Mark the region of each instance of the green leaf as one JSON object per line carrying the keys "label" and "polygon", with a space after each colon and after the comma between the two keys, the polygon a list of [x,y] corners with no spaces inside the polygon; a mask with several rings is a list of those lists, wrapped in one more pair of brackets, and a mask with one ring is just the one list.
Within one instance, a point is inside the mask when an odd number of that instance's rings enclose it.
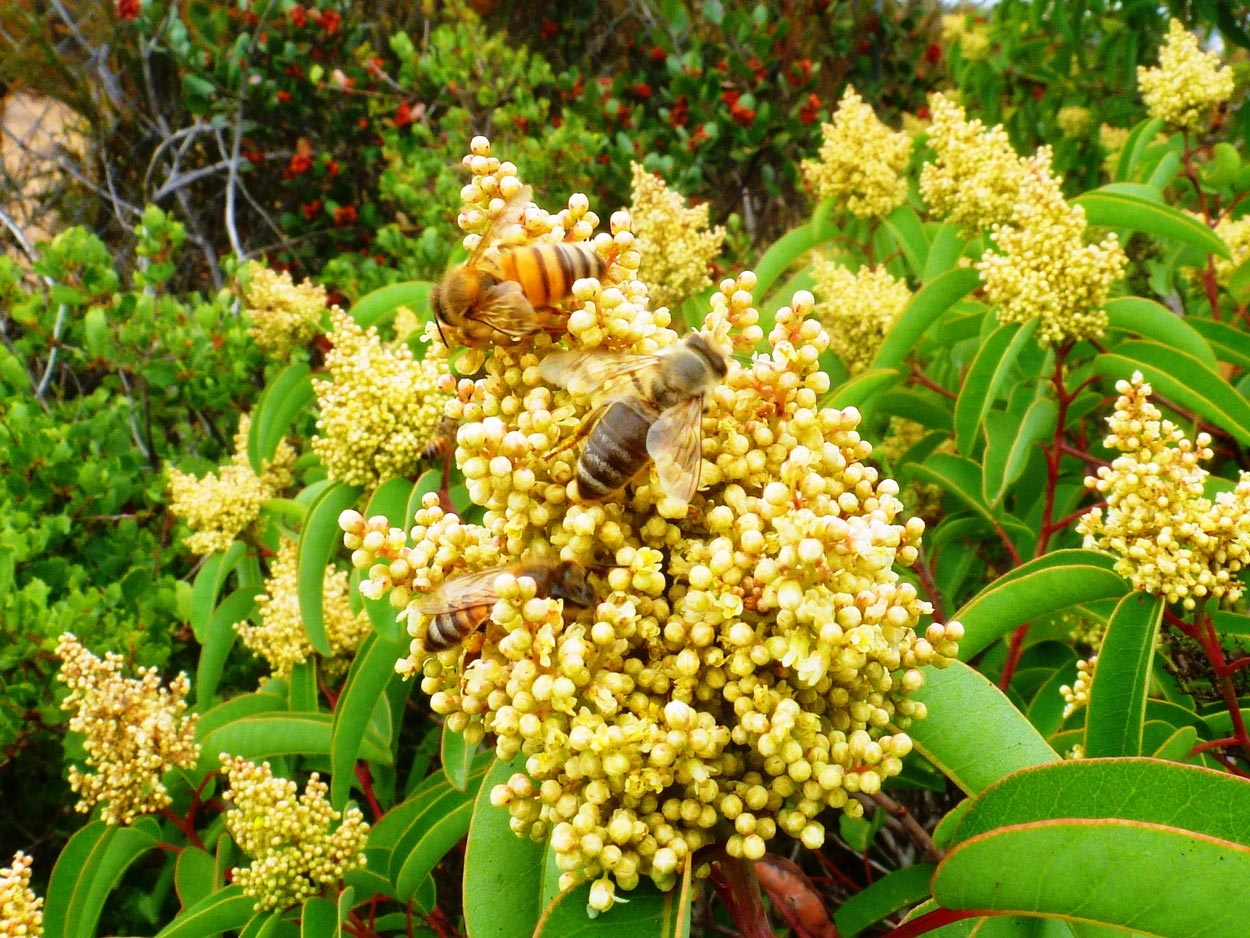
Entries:
{"label": "green leaf", "polygon": [[1116,173],[1116,180],[1126,181],[1132,179],[1147,148],[1153,144],[1155,138],[1163,128],[1165,122],[1160,118],[1150,118],[1139,123],[1131,132],[1121,153]]}
{"label": "green leaf", "polygon": [[862,409],[866,402],[880,394],[882,390],[896,384],[902,376],[895,369],[872,369],[860,372],[831,391],[828,396],[827,405],[839,409],[854,406]]}
{"label": "green leaf", "polygon": [[914,276],[920,278],[926,267],[929,250],[929,242],[923,226],[915,210],[907,205],[902,205],[884,219],[883,224],[904,256]]}
{"label": "green leaf", "polygon": [[511,832],[509,810],[491,804],[491,790],[497,785],[506,784],[513,774],[525,772],[526,755],[520,754],[509,762],[495,761],[483,781],[474,804],[464,861],[464,914],[469,936],[497,938],[529,938],[533,935],[543,908],[541,904],[547,872],[543,845]]}
{"label": "green leaf", "polygon": [[913,697],[926,705],[928,713],[925,719],[916,721],[908,729],[918,751],[933,763],[962,790],[970,794],[978,793],[1013,771],[1058,760],[1058,756],[1001,691],[981,674],[961,662],[955,662],[945,669],[924,667],[925,684]]}
{"label": "green leaf", "polygon": [[409,820],[396,842],[391,859],[390,873],[399,900],[406,901],[414,896],[432,870],[447,852],[467,834],[472,814],[473,799],[477,791],[476,787],[470,794],[448,788],[421,799],[417,812]]}
{"label": "green leaf", "polygon": [[271,693],[248,693],[225,701],[213,707],[201,716],[195,727],[197,740],[202,743],[209,733],[233,721],[257,714],[285,710],[285,700]]}
{"label": "green leaf", "polygon": [[972,457],[975,452],[978,433],[1010,374],[1020,353],[1036,331],[1038,320],[1032,320],[1025,327],[1015,322],[1000,326],[983,342],[966,374],[955,407],[954,420],[957,447],[961,455]]}
{"label": "green leaf", "polygon": [[408,528],[408,517],[406,513],[414,488],[414,482],[405,478],[392,478],[384,482],[371,496],[364,513],[366,517],[385,516],[393,527]]}
{"label": "green leaf", "polygon": [[1094,372],[1110,378],[1130,379],[1134,371],[1141,371],[1155,392],[1182,406],[1187,407],[1231,434],[1244,444],[1250,445],[1250,403],[1214,370],[1198,359],[1182,351],[1152,342],[1138,341],[1121,344],[1114,353],[1099,355],[1093,362]]}
{"label": "green leaf", "polygon": [[1233,271],[1229,277],[1228,288],[1229,293],[1237,304],[1244,305],[1250,298],[1250,258],[1240,263]]}
{"label": "green leaf", "polygon": [[422,473],[418,479],[411,493],[405,512],[403,522],[400,526],[407,530],[411,524],[417,510],[421,507],[425,495],[429,493],[438,493],[442,487],[443,479],[443,469],[429,469]]}
{"label": "green leaf", "polygon": [[191,908],[183,911],[165,928],[160,931],[155,938],[203,938],[230,930],[240,930],[253,918],[256,899],[243,894],[241,887],[231,884],[212,894]]}
{"label": "green leaf", "polygon": [[852,938],[890,915],[915,905],[930,896],[930,883],[935,867],[929,864],[919,863],[893,871],[842,902],[833,917],[841,938]]}
{"label": "green leaf", "polygon": [[1152,300],[1134,296],[1116,298],[1105,304],[1111,329],[1136,334],[1164,345],[1180,349],[1205,363],[1213,370],[1217,364],[1215,353],[1192,324],[1193,320],[1177,316],[1166,307]]}
{"label": "green leaf", "polygon": [[429,307],[429,295],[435,284],[425,281],[409,281],[385,286],[375,290],[358,299],[351,309],[351,316],[361,328],[366,329],[376,324],[385,316],[401,306],[406,306],[428,321],[430,316]]}
{"label": "green leaf", "polygon": [[986,418],[987,443],[982,481],[982,497],[992,508],[997,508],[1006,494],[1025,471],[1029,459],[1038,443],[1053,436],[1058,414],[1057,404],[1049,397],[1037,397],[1031,403],[1020,421],[1013,414],[998,412],[989,413]]}
{"label": "green leaf", "polygon": [[1156,640],[1164,609],[1163,599],[1142,593],[1132,593],[1121,600],[1111,618],[1097,659],[1086,724],[1085,754],[1087,758],[1110,756],[1134,756],[1142,753],[1142,735]]}
{"label": "green leaf", "polygon": [[1054,820],[1000,829],[964,843],[948,854],[934,878],[934,897],[944,908],[990,910],[1065,918],[1075,915],[1082,921],[1179,938],[1241,938],[1250,912],[1250,892],[1241,887],[1250,879],[1250,848],[1169,828],[1123,820]]}
{"label": "green leaf", "polygon": [[364,640],[352,662],[342,692],[334,709],[331,733],[331,804],[340,811],[350,798],[352,778],[356,761],[361,749],[367,726],[376,706],[385,693],[389,682],[399,679],[394,666],[406,649],[401,641],[388,640],[374,632]]}
{"label": "green leaf", "polygon": [[237,639],[237,634],[234,625],[247,619],[255,609],[257,591],[254,586],[241,585],[216,608],[201,640],[202,648],[197,667],[195,686],[195,700],[198,705],[205,705],[212,701],[224,669],[227,658]]}
{"label": "green leaf", "polygon": [[[331,751],[332,726],[330,713],[276,712],[258,714],[242,718],[212,731],[204,736],[203,747],[210,754],[225,753],[255,761],[281,755],[329,756]],[[370,733],[362,735],[362,758],[388,765],[392,762],[390,751]]]}
{"label": "green leaf", "polygon": [[202,901],[214,892],[218,885],[215,857],[202,849],[189,845],[180,850],[176,861],[174,881],[176,890],[182,909],[187,909]]}
{"label": "green leaf", "polygon": [[1209,343],[1219,360],[1236,365],[1240,368],[1250,370],[1250,347],[1246,342],[1246,334],[1241,330],[1227,324],[1199,318],[1187,318],[1189,325]]}
{"label": "green leaf", "polygon": [[273,459],[279,445],[287,434],[295,417],[315,396],[308,363],[296,362],[286,367],[262,392],[252,412],[252,420],[248,440],[249,461],[254,471],[259,474],[263,463]]}
{"label": "green leaf", "polygon": [[910,468],[913,474],[925,480],[938,484],[946,493],[956,496],[991,525],[998,523],[995,514],[982,497],[981,468],[969,459],[945,453],[937,453],[924,462],[915,464]]}
{"label": "green leaf", "polygon": [[43,930],[44,938],[93,938],[104,904],[129,867],[159,842],[159,829],[150,819],[142,819],[134,826],[125,828],[108,825],[101,821],[91,822],[79,830],[62,850],[53,869],[45,899]]}
{"label": "green leaf", "polygon": [[1125,228],[1179,241],[1196,247],[1205,252],[1227,258],[1231,256],[1228,247],[1220,237],[1202,222],[1170,206],[1123,191],[1109,191],[1104,187],[1083,194],[1074,199],[1072,203],[1084,207],[1088,224],[1113,228]]}
{"label": "green leaf", "polygon": [[444,772],[453,788],[463,792],[467,790],[468,778],[477,746],[468,745],[462,732],[453,732],[444,724],[441,740],[440,754]]}
{"label": "green leaf", "polygon": [[334,483],[324,489],[309,508],[308,517],[299,541],[298,568],[299,609],[308,638],[316,651],[326,657],[331,656],[331,648],[325,626],[323,605],[324,583],[328,565],[342,543],[342,533],[338,525],[338,518],[342,511],[355,503],[361,492],[359,488],[340,483]]}
{"label": "green leaf", "polygon": [[230,574],[247,553],[247,546],[242,542],[236,541],[223,553],[216,553],[206,559],[197,574],[193,585],[191,602],[190,623],[198,641],[203,642],[206,630],[212,619],[213,612],[216,607],[219,594]]}
{"label": "green leaf", "polygon": [[1021,565],[988,585],[952,617],[964,626],[965,634],[959,645],[960,660],[968,660],[1019,625],[1071,606],[1100,599],[1122,597],[1128,590],[1128,585],[1113,569],[1114,559],[1099,552],[1074,549],[1055,551]]}
{"label": "green leaf", "polygon": [[300,938],[341,938],[339,910],[334,903],[322,897],[314,897],[304,902],[301,912]]}
{"label": "green leaf", "polygon": [[915,294],[902,314],[892,327],[878,351],[872,365],[873,369],[901,369],[908,353],[916,344],[924,333],[947,309],[978,287],[980,283],[979,273],[975,269],[955,268],[946,271],[927,283]]}
{"label": "green leaf", "polygon": [[952,271],[966,248],[968,243],[959,228],[952,224],[941,224],[935,229],[931,242],[923,274],[920,279],[928,285],[943,275]]}
{"label": "green leaf", "polygon": [[[755,266],[757,282],[754,294],[758,301],[764,299],[781,275],[794,263],[814,248],[840,235],[841,231],[832,217],[832,203],[828,199],[817,208],[809,222],[786,233],[768,248]],[[771,326],[760,322],[766,336]]]}

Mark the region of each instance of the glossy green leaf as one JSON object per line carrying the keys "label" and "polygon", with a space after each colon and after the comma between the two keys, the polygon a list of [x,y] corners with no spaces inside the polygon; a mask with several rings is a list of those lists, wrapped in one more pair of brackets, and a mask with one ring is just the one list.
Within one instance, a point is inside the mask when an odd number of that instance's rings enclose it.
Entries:
{"label": "glossy green leaf", "polygon": [[[176,860],[174,881],[181,908],[188,909],[203,901],[219,887],[215,858],[203,849],[188,845],[180,851]],[[201,938],[210,938],[206,935]]]}
{"label": "glossy green leaf", "polygon": [[1168,205],[1121,190],[1108,191],[1104,188],[1084,193],[1073,200],[1074,204],[1083,206],[1089,225],[1116,228],[1125,228],[1179,241],[1224,258],[1230,257],[1229,249],[1222,239],[1202,222]]}
{"label": "glossy green leaf", "polygon": [[395,671],[395,664],[407,649],[402,642],[388,640],[374,633],[365,639],[353,660],[333,714],[331,737],[331,804],[340,811],[349,799],[356,761],[361,751],[369,720],[391,681],[400,679]]}
{"label": "glossy green leaf", "polygon": [[477,747],[467,744],[463,733],[451,731],[444,723],[440,746],[440,755],[444,772],[453,788],[463,792],[467,790],[467,781]]}
{"label": "glossy green leaf", "polygon": [[[211,753],[226,753],[256,761],[281,755],[306,755],[329,756],[331,751],[332,716],[327,713],[300,712],[276,712],[258,714],[237,720],[207,734],[203,741],[204,750]],[[361,758],[390,765],[391,753],[371,734],[366,733],[362,738]]]}
{"label": "glossy green leaf", "polygon": [[954,419],[957,447],[961,455],[972,457],[975,452],[979,432],[1011,372],[1020,353],[1036,331],[1038,320],[1032,320],[1025,327],[1016,322],[1000,326],[983,342],[966,374],[955,406]]}
{"label": "glossy green leaf", "polygon": [[256,587],[240,586],[215,609],[201,639],[202,647],[197,666],[195,685],[195,700],[197,704],[204,705],[213,699],[228,657],[237,640],[235,624],[248,618],[256,607]]}
{"label": "glossy green leaf", "polygon": [[225,552],[211,555],[204,562],[195,578],[190,607],[190,623],[197,640],[202,643],[220,594],[229,576],[247,553],[247,545],[237,540]]}
{"label": "glossy green leaf", "polygon": [[1250,848],[1172,828],[1117,819],[1113,820],[1056,820],[1001,828],[967,841],[948,853],[934,877],[934,898],[944,907],[954,909],[985,909],[1074,919],[1177,938],[1242,938],[1250,914],[1250,892],[1242,888],[1250,878]]}
{"label": "glossy green leaf", "polygon": [[1142,753],[1142,733],[1157,635],[1165,606],[1161,598],[1136,592],[1123,597],[1111,618],[1099,653],[1090,695],[1086,732],[1085,753],[1087,758],[1110,756],[1134,756]]}
{"label": "glossy green leaf", "polygon": [[841,903],[833,917],[841,938],[852,938],[892,914],[915,905],[930,896],[930,880],[935,870],[931,864],[920,863],[896,870],[873,882]]}
{"label": "glossy green leaf", "polygon": [[310,507],[305,526],[300,536],[298,558],[298,582],[299,608],[307,636],[316,651],[326,657],[331,656],[332,652],[325,626],[323,605],[326,568],[342,545],[342,534],[337,520],[343,510],[352,506],[360,495],[361,489],[341,483],[334,483],[323,490]]}
{"label": "glossy green leaf", "polygon": [[939,225],[934,229],[923,275],[920,279],[925,283],[929,283],[954,269],[967,246],[967,241],[956,225],[947,223]]}
{"label": "glossy green leaf", "polygon": [[420,475],[413,489],[405,512],[404,521],[402,525],[407,531],[416,512],[421,506],[425,495],[429,493],[436,493],[441,489],[443,480],[443,469],[428,469]]}
{"label": "glossy green leaf", "polygon": [[79,829],[62,850],[53,869],[45,899],[43,929],[44,938],[94,938],[99,917],[110,894],[130,866],[159,842],[159,829],[151,819],[143,819],[132,827],[115,827],[96,820]]}
{"label": "glossy green leaf", "polygon": [[227,724],[243,718],[263,713],[285,710],[285,700],[272,694],[260,692],[240,695],[220,703],[202,714],[196,725],[196,737],[202,743],[209,733]]}
{"label": "glossy green leaf", "polygon": [[265,387],[253,409],[248,441],[249,461],[254,471],[260,474],[263,463],[272,460],[282,440],[286,437],[297,414],[312,402],[315,396],[308,363],[296,362],[289,365]]}
{"label": "glossy green leaf", "polygon": [[287,691],[288,709],[293,712],[316,712],[320,706],[316,660],[310,658],[294,665],[287,679]]}
{"label": "glossy green leaf", "polygon": [[666,893],[661,892],[646,878],[635,890],[616,893],[628,903],[618,903],[608,912],[593,920],[586,912],[592,884],[586,881],[561,893],[544,913],[533,938],[686,938],[689,933],[690,916],[688,883],[689,874],[687,870],[685,883]]}
{"label": "glossy green leaf", "polygon": [[303,904],[300,917],[300,938],[340,938],[341,934],[339,912],[335,904],[324,898],[314,896]]}
{"label": "glossy green leaf", "polygon": [[406,306],[428,322],[430,316],[429,307],[429,295],[434,285],[427,281],[409,281],[380,287],[357,300],[351,307],[351,316],[359,326],[365,329],[377,324],[381,319],[401,306]]}
{"label": "glossy green leaf", "polygon": [[922,224],[915,210],[906,204],[899,207],[883,220],[883,224],[904,256],[914,276],[920,279],[926,267],[929,250],[929,241]]}
{"label": "glossy green leaf", "polygon": [[882,343],[872,364],[873,369],[901,369],[909,352],[933,323],[954,304],[980,285],[980,276],[975,269],[955,268],[946,271],[928,282],[913,297]]}
{"label": "glossy green leaf", "polygon": [[908,728],[916,749],[965,792],[974,795],[1015,770],[1058,760],[1058,756],[1021,713],[999,689],[981,674],[961,662],[955,662],[945,669],[924,668],[925,684],[913,697],[926,704],[928,715]]}
{"label": "glossy green leaf", "polygon": [[1236,266],[1228,278],[1228,290],[1234,301],[1240,305],[1244,305],[1250,298],[1250,260],[1245,260]]}
{"label": "glossy green leaf", "polygon": [[1146,150],[1153,142],[1155,138],[1163,128],[1165,122],[1160,118],[1151,118],[1141,122],[1133,128],[1120,156],[1116,174],[1116,180],[1125,181],[1133,178]]}
{"label": "glossy green leaf", "polygon": [[192,907],[183,911],[165,928],[158,933],[156,938],[203,938],[226,931],[242,929],[254,916],[255,898],[244,895],[240,886],[231,884],[214,893]]}
{"label": "glossy green leaf", "polygon": [[1141,371],[1156,393],[1192,410],[1228,432],[1244,444],[1250,444],[1250,403],[1214,370],[1198,359],[1180,350],[1152,342],[1138,341],[1119,345],[1115,352],[1098,356],[1092,364],[1096,372],[1110,378],[1130,379],[1134,371]]}
{"label": "glossy green leaf", "polygon": [[1246,341],[1246,332],[1228,324],[1206,319],[1190,317],[1186,321],[1194,331],[1203,337],[1211,347],[1220,361],[1231,363],[1243,369],[1250,369],[1250,345]]}
{"label": "glossy green leaf", "polygon": [[548,888],[544,846],[511,832],[509,810],[491,805],[491,790],[497,785],[506,784],[514,773],[524,773],[526,757],[522,753],[509,762],[495,761],[482,783],[474,803],[464,862],[464,913],[469,938],[531,938],[543,909],[541,898]]}
{"label": "glossy green leaf", "polygon": [[1076,604],[1125,595],[1129,586],[1113,569],[1114,559],[1097,551],[1074,550],[1055,551],[1021,565],[988,585],[953,616],[964,626],[965,634],[960,643],[959,654],[960,660],[968,660],[1020,625]]}
{"label": "glossy green leaf", "polygon": [[[786,233],[771,245],[756,264],[754,270],[758,280],[754,294],[757,298],[765,298],[778,279],[794,263],[816,247],[838,236],[842,233],[832,215],[832,203],[826,200],[817,209],[810,221]],[[766,336],[772,325],[761,323]]]}
{"label": "glossy green leaf", "polygon": [[387,518],[392,527],[408,528],[406,515],[415,484],[407,478],[393,478],[385,481],[373,492],[363,513],[368,518],[380,515]]}
{"label": "glossy green leaf", "polygon": [[1126,296],[1107,301],[1104,308],[1109,318],[1109,325],[1112,330],[1134,334],[1161,344],[1181,349],[1214,369],[1217,363],[1215,354],[1208,343],[1192,324],[1192,319],[1179,317],[1166,307],[1152,300],[1136,296]]}
{"label": "glossy green leaf", "polygon": [[1058,414],[1057,406],[1051,397],[1038,397],[1032,401],[1021,420],[1008,413],[994,412],[986,415],[987,444],[982,479],[982,496],[988,505],[997,509],[1007,493],[1023,474],[1032,455],[1039,443],[1053,436]]}
{"label": "glossy green leaf", "polygon": [[476,789],[471,793],[460,792],[449,787],[429,797],[423,798],[417,811],[399,837],[393,850],[391,862],[391,876],[398,896],[403,902],[414,896],[434,867],[450,849],[468,833]]}
{"label": "glossy green leaf", "polygon": [[982,469],[971,460],[948,453],[937,453],[922,463],[915,464],[911,470],[916,476],[941,486],[944,492],[955,496],[992,526],[997,523],[996,515],[982,497]]}
{"label": "glossy green leaf", "polygon": [[869,369],[856,374],[831,391],[827,400],[827,405],[839,409],[853,406],[863,409],[866,402],[878,396],[884,388],[888,388],[899,382],[901,377],[898,371],[891,369]]}

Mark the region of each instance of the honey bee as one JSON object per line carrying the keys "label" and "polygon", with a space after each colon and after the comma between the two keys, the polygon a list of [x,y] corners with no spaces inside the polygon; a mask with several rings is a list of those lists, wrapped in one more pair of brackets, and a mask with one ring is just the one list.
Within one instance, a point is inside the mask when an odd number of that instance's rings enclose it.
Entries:
{"label": "honey bee", "polygon": [[696,332],[658,355],[632,355],[594,351],[553,353],[540,362],[540,372],[544,379],[576,393],[593,393],[601,402],[568,445],[590,434],[576,468],[577,495],[581,500],[596,501],[621,488],[653,458],[662,490],[670,499],[688,503],[697,490],[701,463],[702,410],[704,394],[726,377],[728,357]]}
{"label": "honey bee", "polygon": [[434,433],[424,447],[421,454],[421,458],[426,461],[445,460],[454,452],[459,422],[454,418],[443,415]]}
{"label": "honey bee", "polygon": [[486,257],[488,250],[508,228],[521,220],[532,191],[524,186],[504,207],[467,261],[449,270],[432,291],[430,300],[444,343],[448,345],[444,327],[467,345],[477,347],[518,342],[541,331],[564,332],[564,317],[551,307],[568,297],[576,280],[589,277],[602,278],[608,263],[586,242],[502,246],[491,259]]}
{"label": "honey bee", "polygon": [[586,570],[575,562],[538,560],[497,567],[456,577],[444,583],[430,595],[419,602],[417,609],[429,619],[423,642],[425,649],[434,652],[453,647],[478,630],[489,617],[498,596],[493,586],[501,573],[509,573],[516,577],[529,577],[536,582],[538,596],[563,599],[566,604],[586,608],[595,604],[596,598],[587,578]]}

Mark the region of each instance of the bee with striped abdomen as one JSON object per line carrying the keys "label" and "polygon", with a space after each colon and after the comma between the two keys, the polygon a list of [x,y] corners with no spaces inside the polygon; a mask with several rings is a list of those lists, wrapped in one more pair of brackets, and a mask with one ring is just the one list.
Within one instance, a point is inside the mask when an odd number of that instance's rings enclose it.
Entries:
{"label": "bee with striped abdomen", "polygon": [[697,490],[701,463],[702,408],[705,394],[724,379],[728,366],[727,356],[696,332],[656,355],[629,355],[595,351],[554,353],[541,361],[539,368],[544,379],[579,394],[593,394],[600,404],[567,446],[589,435],[576,469],[577,494],[581,500],[596,501],[621,488],[653,458],[662,490],[670,499],[688,503]]}
{"label": "bee with striped abdomen", "polygon": [[509,227],[521,221],[532,190],[524,186],[503,208],[466,262],[450,269],[431,292],[431,306],[446,344],[444,329],[458,337],[463,344],[476,347],[517,342],[542,331],[563,333],[565,316],[553,308],[568,297],[576,280],[591,277],[602,278],[608,265],[589,242],[549,243],[493,247]]}
{"label": "bee with striped abdomen", "polygon": [[447,581],[418,603],[417,610],[428,618],[423,644],[427,651],[439,651],[453,647],[478,630],[489,617],[498,596],[494,584],[500,575],[506,573],[518,578],[527,577],[535,581],[537,597],[562,599],[566,604],[586,608],[595,604],[596,598],[582,566],[570,561],[540,561],[526,561],[459,576]]}
{"label": "bee with striped abdomen", "polygon": [[454,451],[459,424],[459,420],[443,415],[434,433],[424,447],[421,454],[421,458],[426,461],[447,460]]}

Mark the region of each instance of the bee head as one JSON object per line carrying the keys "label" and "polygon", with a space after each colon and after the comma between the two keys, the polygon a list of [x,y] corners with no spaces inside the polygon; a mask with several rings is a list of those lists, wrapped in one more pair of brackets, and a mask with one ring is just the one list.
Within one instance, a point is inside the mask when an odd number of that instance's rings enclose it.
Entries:
{"label": "bee head", "polygon": [[690,334],[683,338],[682,343],[702,360],[711,374],[718,381],[723,380],[727,373],[728,368],[726,355],[701,334],[696,332]]}
{"label": "bee head", "polygon": [[597,598],[587,578],[585,569],[575,563],[564,561],[560,565],[550,593],[553,598],[559,598],[570,604],[583,608],[589,608],[597,604]]}

